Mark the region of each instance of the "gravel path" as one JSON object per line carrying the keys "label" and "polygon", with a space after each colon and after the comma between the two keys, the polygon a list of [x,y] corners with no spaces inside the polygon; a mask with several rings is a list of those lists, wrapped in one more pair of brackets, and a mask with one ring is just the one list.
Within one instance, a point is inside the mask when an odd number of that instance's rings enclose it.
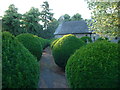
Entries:
{"label": "gravel path", "polygon": [[52,54],[50,47],[47,47],[44,51],[41,58],[40,63],[40,79],[38,84],[38,88],[68,88],[68,86],[66,80],[64,71],[55,64]]}

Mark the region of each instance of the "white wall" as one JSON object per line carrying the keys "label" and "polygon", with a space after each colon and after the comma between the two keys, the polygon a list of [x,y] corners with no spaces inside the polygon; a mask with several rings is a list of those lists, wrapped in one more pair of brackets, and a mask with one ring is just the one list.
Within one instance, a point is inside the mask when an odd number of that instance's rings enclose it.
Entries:
{"label": "white wall", "polygon": [[[94,38],[96,41],[98,37],[99,39],[99,36],[95,34],[90,34],[92,35],[88,34],[73,34],[77,37],[80,38],[84,36],[92,37],[91,38],[94,43]],[[65,35],[55,35],[55,38],[60,38]]]}

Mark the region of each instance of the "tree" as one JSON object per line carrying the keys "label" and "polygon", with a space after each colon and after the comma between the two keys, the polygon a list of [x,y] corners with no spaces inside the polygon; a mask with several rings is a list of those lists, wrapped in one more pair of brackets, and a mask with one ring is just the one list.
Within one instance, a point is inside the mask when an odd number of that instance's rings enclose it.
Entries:
{"label": "tree", "polygon": [[40,13],[38,9],[39,8],[34,8],[33,6],[30,10],[23,15],[23,21],[22,19],[23,24],[23,28],[27,31],[25,32],[31,33],[35,35],[36,35],[40,36],[40,32],[43,30],[42,25],[41,26],[39,22],[40,20],[39,15],[40,17]]}
{"label": "tree", "polygon": [[2,25],[3,31],[8,31],[12,33],[13,35],[17,35],[24,32],[22,28],[21,29],[21,24],[20,20],[22,16],[22,15],[17,12],[18,9],[16,8],[14,4],[11,4],[8,9],[8,10],[5,11],[5,14],[2,18]]}
{"label": "tree", "polygon": [[71,20],[70,17],[71,19],[70,15],[66,14],[65,14],[61,16],[60,16],[58,20],[60,24],[61,23],[66,22],[66,21],[70,21]]}
{"label": "tree", "polygon": [[40,16],[43,24],[43,28],[46,29],[47,29],[48,25],[53,19],[53,13],[49,12],[52,10],[50,9],[49,8],[49,3],[47,1],[43,2],[43,6],[42,4],[41,6],[43,10],[41,11],[41,15]]}
{"label": "tree", "polygon": [[43,38],[49,39],[54,38],[54,33],[59,24],[59,23],[54,17],[53,21],[48,24],[48,28],[45,30],[43,30]]}
{"label": "tree", "polygon": [[120,7],[120,2],[91,2],[88,0],[87,0],[88,6],[91,11],[92,9],[92,21],[89,26],[90,29],[93,30],[95,30],[93,31],[101,36],[106,37],[115,37],[120,36],[120,21],[119,23],[120,17],[119,13]]}
{"label": "tree", "polygon": [[82,18],[80,14],[78,13],[76,14],[71,17],[71,21],[78,21],[82,20]]}
{"label": "tree", "polygon": [[64,17],[64,21],[70,21],[70,17],[71,18],[68,14],[65,14]]}
{"label": "tree", "polygon": [[78,21],[82,20],[82,18],[80,14],[78,13],[76,14],[71,17],[70,15],[66,14],[65,14],[58,19],[58,20],[60,23],[68,21]]}

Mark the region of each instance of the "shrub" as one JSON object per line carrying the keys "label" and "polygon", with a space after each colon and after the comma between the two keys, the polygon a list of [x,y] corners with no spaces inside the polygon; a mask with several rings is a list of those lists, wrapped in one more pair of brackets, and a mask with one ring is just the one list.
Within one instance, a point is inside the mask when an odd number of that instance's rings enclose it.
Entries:
{"label": "shrub", "polygon": [[44,39],[40,37],[36,37],[41,41],[42,47],[44,50],[48,45],[49,47],[49,40],[48,39]]}
{"label": "shrub", "polygon": [[120,69],[118,69],[118,59],[119,61],[118,54],[118,46],[117,44],[105,41],[101,41],[101,42],[92,43],[85,46],[87,47],[82,47],[75,52],[69,59],[66,66],[66,74],[69,85],[72,88],[114,88],[119,86],[120,87],[118,84],[118,77],[120,73]]}
{"label": "shrub", "polygon": [[101,37],[99,38],[95,41],[100,41],[104,40],[109,41],[109,40],[106,36],[105,38]]}
{"label": "shrub", "polygon": [[92,42],[92,39],[91,38],[87,36],[84,36],[79,39],[82,39],[85,43],[89,42]]}
{"label": "shrub", "polygon": [[2,87],[5,88],[37,88],[39,77],[39,64],[37,63],[37,59],[27,50],[29,49],[27,49],[13,36],[8,32],[3,32],[2,39],[3,44],[2,47]]}
{"label": "shrub", "polygon": [[84,45],[85,43],[81,40],[80,40],[76,37],[74,35],[68,34],[70,35],[65,35],[61,38],[55,43],[53,48],[52,51],[55,62],[58,66],[64,69],[66,65],[68,59],[76,50],[77,49]]}
{"label": "shrub", "polygon": [[44,44],[44,49],[49,46],[50,46],[50,40],[48,39],[44,39],[45,45]]}
{"label": "shrub", "polygon": [[40,39],[39,38],[38,36],[31,34],[25,33],[27,34],[21,34],[17,36],[18,40],[30,51],[33,55],[37,57],[38,60],[40,60],[42,53],[42,44],[40,43],[44,42]]}
{"label": "shrub", "polygon": [[53,40],[51,43],[50,47],[53,48],[55,44],[59,39],[60,38]]}
{"label": "shrub", "polygon": [[118,40],[119,45],[120,44],[120,40]]}

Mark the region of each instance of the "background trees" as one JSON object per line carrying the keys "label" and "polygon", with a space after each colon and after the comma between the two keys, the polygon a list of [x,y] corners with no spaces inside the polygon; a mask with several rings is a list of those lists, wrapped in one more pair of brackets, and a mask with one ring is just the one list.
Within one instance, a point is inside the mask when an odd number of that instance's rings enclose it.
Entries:
{"label": "background trees", "polygon": [[72,22],[73,21],[77,21],[82,20],[82,18],[80,14],[78,13],[77,13],[71,17]]}
{"label": "background trees", "polygon": [[54,18],[52,22],[49,23],[46,30],[43,30],[44,35],[43,33],[44,36],[42,37],[47,39],[48,37],[49,39],[54,38],[54,33],[59,24],[58,20],[57,20]]}
{"label": "background trees", "polygon": [[[54,33],[56,29],[59,24],[59,20],[61,19],[56,20],[53,16],[55,14],[50,11],[53,10],[49,8],[49,3],[46,1],[41,5],[42,9],[40,12],[38,8],[32,7],[30,10],[23,14],[18,13],[18,9],[16,8],[14,4],[11,4],[8,9],[9,10],[6,10],[5,14],[2,18],[3,31],[8,31],[12,33],[12,34],[16,36],[17,35],[21,34],[22,33],[30,33],[38,36],[43,38],[50,39],[54,37]],[[71,17],[70,15],[66,14],[63,16],[61,17],[64,17],[64,21],[71,21],[80,20],[82,19],[80,14],[76,13],[78,14],[76,14]]]}
{"label": "background trees", "polygon": [[101,36],[106,37],[106,36],[109,37],[115,37],[120,36],[120,21],[119,23],[120,17],[119,13],[120,7],[120,2],[91,2],[87,0],[87,2],[89,6],[88,6],[91,11],[92,9],[92,22],[91,20],[92,25],[89,25],[91,30],[95,30],[93,31]]}
{"label": "background trees", "polygon": [[40,17],[41,19],[43,24],[43,28],[46,29],[47,29],[48,25],[53,19],[53,13],[49,12],[53,9],[49,9],[49,3],[47,1],[43,2],[43,4],[41,6],[43,10],[42,9]]}
{"label": "background trees", "polygon": [[36,35],[40,36],[40,32],[42,32],[42,25],[40,25],[39,21],[40,23],[40,16],[39,18],[40,14],[39,9],[37,8],[32,7],[29,11],[24,14],[22,20],[23,24],[22,22],[23,25],[22,25],[26,32],[31,33],[35,35]]}
{"label": "background trees", "polygon": [[71,19],[71,17],[67,14],[65,14],[64,17],[64,21],[70,21]]}
{"label": "background trees", "polygon": [[11,4],[8,9],[8,10],[5,11],[5,15],[2,18],[3,31],[8,31],[12,33],[12,34],[16,36],[17,35],[23,33],[31,33],[35,35],[40,36],[40,37],[49,39],[54,37],[54,34],[53,34],[56,28],[57,28],[58,22],[54,17],[53,19],[53,13],[49,12],[52,10],[50,9],[49,8],[49,3],[46,1],[42,3],[44,4],[42,5],[41,6],[43,10],[41,11],[40,12],[38,8],[36,8],[32,7],[29,11],[24,14],[23,15],[18,13],[18,9],[16,8],[14,4]]}
{"label": "background trees", "polygon": [[79,21],[83,19],[81,15],[82,14],[77,13],[75,14],[72,16],[71,16],[67,14],[65,14],[58,19],[58,20],[60,23],[68,21]]}
{"label": "background trees", "polygon": [[21,33],[25,31],[21,28],[21,24],[20,20],[22,17],[22,15],[17,12],[18,9],[14,6],[16,5],[11,4],[8,9],[8,10],[5,11],[5,14],[2,19],[2,27],[3,31],[8,31],[12,33],[14,35],[19,35],[17,34]]}

